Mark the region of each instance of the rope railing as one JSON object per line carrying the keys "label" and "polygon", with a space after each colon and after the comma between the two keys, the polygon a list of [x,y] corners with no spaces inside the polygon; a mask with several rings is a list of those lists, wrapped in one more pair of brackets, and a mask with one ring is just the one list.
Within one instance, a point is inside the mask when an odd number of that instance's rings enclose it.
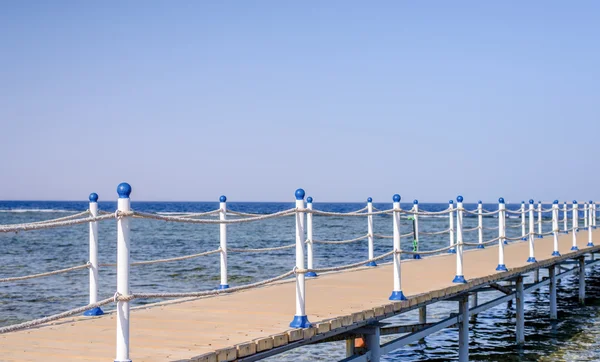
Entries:
{"label": "rope railing", "polygon": [[443,230],[435,232],[420,232],[420,234],[425,235],[438,235],[448,233],[452,231],[451,229],[447,229]]}
{"label": "rope railing", "polygon": [[[168,214],[179,217],[190,218],[206,216],[215,215],[221,212],[223,210],[219,209],[215,209],[217,210],[206,211],[208,212],[190,213],[185,213],[185,212],[174,214],[175,213]],[[229,213],[233,214],[234,213],[229,210],[226,212]],[[157,214],[162,214],[164,215],[165,213],[158,212]]]}
{"label": "rope railing", "polygon": [[90,262],[85,264],[76,266],[58,270],[36,274],[29,275],[16,277],[0,278],[0,282],[10,282],[19,281],[38,278],[56,275],[69,272],[84,269],[88,269],[90,266]]}
{"label": "rope railing", "polygon": [[220,220],[198,219],[161,215],[152,213],[148,213],[136,211],[132,211],[132,215],[137,218],[150,219],[172,222],[188,223],[195,224],[228,224],[245,223],[287,216],[295,214],[300,211],[294,209],[290,209],[278,212],[254,217],[226,220]]}
{"label": "rope railing", "polygon": [[297,245],[295,243],[293,244],[286,245],[282,246],[265,248],[254,248],[256,249],[248,248],[229,248],[226,250],[233,252],[250,253],[263,252],[267,252],[281,250],[293,248]]}
{"label": "rope railing", "polygon": [[[500,240],[500,237],[497,237],[481,243],[468,242],[464,242],[461,244],[468,246],[472,246],[487,245],[495,242]],[[508,239],[507,237],[503,237],[504,239]]]}
{"label": "rope railing", "polygon": [[[343,244],[350,243],[363,240],[368,238],[369,234],[366,234],[352,239],[335,241],[331,241],[315,240],[317,239],[312,240],[313,243],[328,244]],[[311,240],[307,240],[308,243]]]}
{"label": "rope railing", "polygon": [[[128,265],[133,266],[148,265],[162,263],[179,261],[191,259],[203,256],[211,255],[217,253],[221,252],[221,248],[217,249],[200,253],[187,255],[178,257],[160,259],[145,261],[132,262]],[[107,266],[114,267],[118,265],[115,263],[102,263],[98,266],[105,267],[109,267]]]}
{"label": "rope railing", "polygon": [[6,225],[0,226],[0,233],[13,232],[18,232],[36,230],[51,228],[70,226],[74,225],[83,224],[91,222],[100,221],[115,218],[115,213],[100,216],[75,219],[54,222],[38,223],[19,224],[13,225]]}

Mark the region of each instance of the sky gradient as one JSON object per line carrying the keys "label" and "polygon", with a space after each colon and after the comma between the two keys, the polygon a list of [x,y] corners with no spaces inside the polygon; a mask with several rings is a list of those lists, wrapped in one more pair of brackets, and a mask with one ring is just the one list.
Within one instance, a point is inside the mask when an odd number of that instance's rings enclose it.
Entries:
{"label": "sky gradient", "polygon": [[598,157],[600,78],[600,2],[528,1],[384,2],[186,1],[137,1],[97,3],[70,1],[0,2],[0,165],[0,200],[85,200],[90,192],[98,192],[101,200],[116,199],[116,185],[125,180],[133,186],[132,200],[215,201],[224,193],[231,201],[293,201],[295,188],[301,187],[317,201],[389,201],[396,192],[406,201],[443,202],[462,194],[466,202],[493,201],[502,196],[511,203],[531,198],[545,200],[600,199]]}

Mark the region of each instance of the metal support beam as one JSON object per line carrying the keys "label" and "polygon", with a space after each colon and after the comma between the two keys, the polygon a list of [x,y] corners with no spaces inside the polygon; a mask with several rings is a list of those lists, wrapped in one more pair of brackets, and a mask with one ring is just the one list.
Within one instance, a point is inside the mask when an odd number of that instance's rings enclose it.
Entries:
{"label": "metal support beam", "polygon": [[376,326],[371,329],[371,333],[364,333],[366,348],[371,354],[370,362],[380,362],[381,355],[380,336],[380,328]]}
{"label": "metal support beam", "polygon": [[500,284],[494,283],[490,283],[490,285],[489,286],[494,289],[502,292],[507,295],[512,293],[511,286],[509,285],[508,287],[499,285]]}
{"label": "metal support beam", "polygon": [[459,303],[459,311],[461,316],[459,324],[459,362],[469,362],[469,302],[468,295],[464,295],[466,296]]}
{"label": "metal support beam", "polygon": [[558,319],[557,316],[557,295],[556,272],[556,268],[557,267],[553,266],[548,269],[550,277],[549,276],[550,282],[549,288],[550,308],[550,319],[554,320]]}
{"label": "metal support beam", "polygon": [[585,257],[583,256],[579,258],[579,301],[581,305],[585,305]]}
{"label": "metal support beam", "polygon": [[516,343],[519,345],[524,344],[524,297],[523,276],[517,279],[516,286]]}

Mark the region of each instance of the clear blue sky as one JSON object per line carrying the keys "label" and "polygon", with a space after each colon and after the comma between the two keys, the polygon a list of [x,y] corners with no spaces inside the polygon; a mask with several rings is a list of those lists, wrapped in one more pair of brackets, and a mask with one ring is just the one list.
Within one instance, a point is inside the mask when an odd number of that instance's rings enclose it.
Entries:
{"label": "clear blue sky", "polygon": [[364,201],[368,196],[387,203],[396,192],[405,200],[446,201],[461,193],[467,201],[493,201],[503,195],[508,201],[600,198],[598,142],[600,127],[600,1],[391,1],[387,2],[315,1],[136,1],[96,3],[77,1],[5,1],[0,3],[0,199],[85,200],[90,192],[98,192],[101,200],[116,199],[116,185],[125,180],[133,186],[133,200],[216,200],[223,193],[232,201],[292,201],[295,188],[302,187],[317,201]]}

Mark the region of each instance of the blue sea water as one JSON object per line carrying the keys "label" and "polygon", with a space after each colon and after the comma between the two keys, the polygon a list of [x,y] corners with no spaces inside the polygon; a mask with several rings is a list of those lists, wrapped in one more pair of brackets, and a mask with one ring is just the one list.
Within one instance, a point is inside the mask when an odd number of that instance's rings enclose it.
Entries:
{"label": "blue sea water", "polygon": [[[514,307],[502,305],[479,315],[473,323],[471,331],[471,352],[473,360],[546,361],[592,361],[600,358],[598,350],[600,335],[598,306],[600,302],[600,274],[593,269],[588,276],[588,305],[578,308],[572,280],[564,280],[559,289],[560,322],[548,323],[547,288],[527,296],[527,344],[521,349],[514,345]],[[0,233],[0,278],[34,274],[87,263],[88,257],[88,225],[78,225],[68,227],[13,233]],[[0,284],[0,325],[9,325],[88,304],[88,270],[81,270],[66,274],[37,279]],[[152,220],[133,219],[131,225],[131,261],[142,261],[186,255],[217,249],[219,245],[219,225],[183,224]],[[219,254],[171,263],[131,267],[131,291],[136,292],[181,292],[214,289],[219,283]],[[229,284],[233,286],[259,281],[289,271],[295,263],[293,248],[261,254],[229,253]],[[238,248],[260,248],[293,244],[295,235],[294,216],[228,226],[228,246]],[[23,223],[58,218],[88,209],[88,202],[40,201],[0,201],[0,225]],[[449,329],[426,338],[422,343],[408,346],[384,357],[389,361],[443,361],[457,358],[458,341],[456,330]],[[314,238],[321,240],[342,240],[367,234],[366,218],[314,216]],[[367,259],[367,240],[339,245],[315,244],[315,268],[352,263]],[[218,202],[133,202],[131,207],[137,211],[169,214],[187,212],[202,212],[218,209]],[[309,346],[270,359],[286,361],[307,360],[333,360],[345,357],[343,342]],[[99,263],[112,263],[116,262],[116,223],[111,220],[99,222]],[[295,207],[293,203],[244,203],[228,202],[228,208],[235,211],[266,214]],[[115,294],[116,276],[114,267],[100,268],[99,299],[107,298]],[[419,219],[420,231],[428,232],[448,229],[448,217],[438,216]],[[314,203],[314,209],[339,212],[355,211],[366,205],[358,203]],[[448,235],[420,236],[420,250],[432,250],[448,245]],[[392,218],[388,215],[376,215],[374,219],[374,233],[392,234]],[[432,318],[442,319],[451,312],[456,312],[456,303],[447,302],[428,309]],[[375,239],[375,256],[391,250],[391,239]],[[521,232],[518,216],[508,220],[508,236],[518,236]],[[448,204],[419,204],[421,210],[438,211],[446,209]],[[116,202],[99,202],[100,210],[113,212],[116,207]],[[477,218],[466,215],[464,228],[477,226]],[[484,226],[496,227],[499,221],[494,217],[484,217]],[[418,318],[411,313],[396,318],[409,324]],[[496,237],[498,230],[485,230],[484,241]],[[465,241],[477,242],[477,231],[465,234]],[[409,232],[413,225],[407,220],[402,220],[402,233]],[[412,241],[407,238],[402,241],[402,249],[411,249]],[[376,204],[376,208],[389,209],[391,204]],[[475,210],[476,204],[464,204],[467,209]],[[484,209],[495,210],[495,205],[484,205]],[[135,303],[150,303],[158,300],[143,300]],[[515,211],[520,204],[506,206]],[[402,204],[402,208],[410,209],[413,204]],[[550,230],[550,224],[544,223],[544,231]]]}

